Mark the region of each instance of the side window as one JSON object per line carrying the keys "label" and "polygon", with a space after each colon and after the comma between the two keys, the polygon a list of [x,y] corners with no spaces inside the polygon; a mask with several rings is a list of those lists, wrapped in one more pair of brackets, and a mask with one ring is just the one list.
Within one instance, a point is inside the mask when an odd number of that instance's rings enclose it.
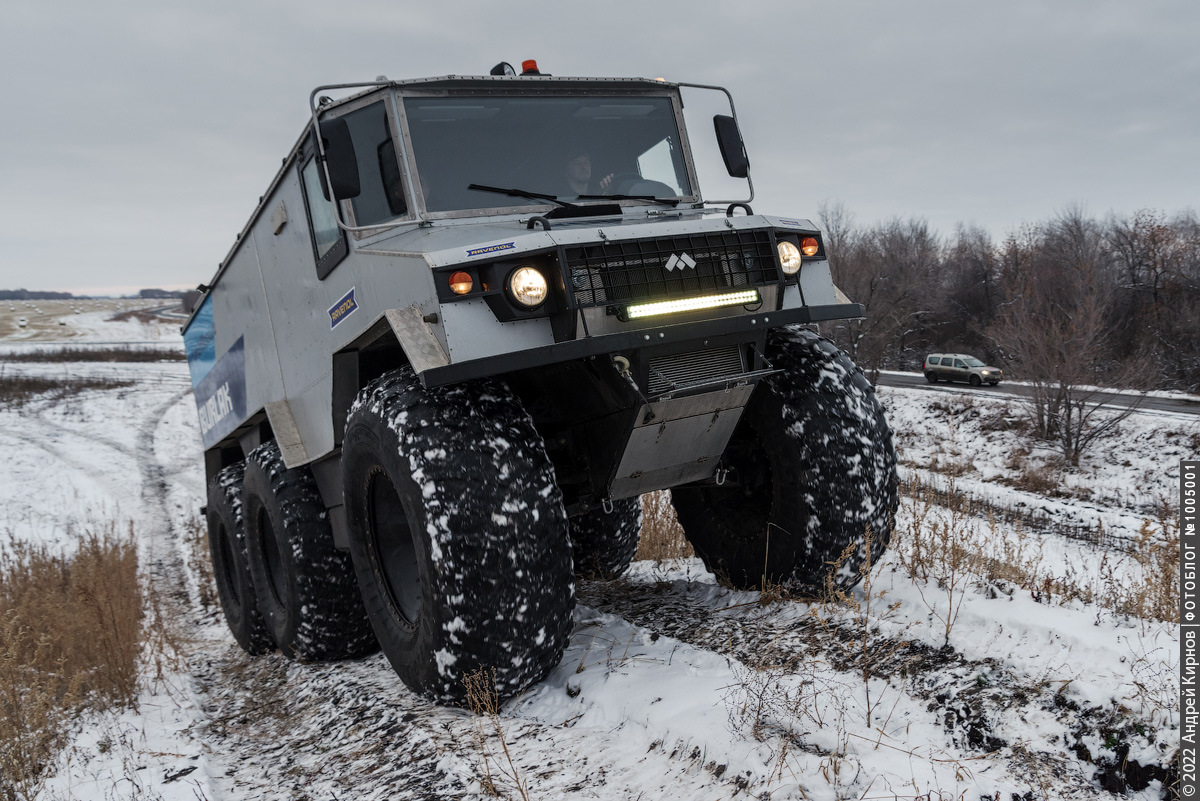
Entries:
{"label": "side window", "polygon": [[308,216],[313,245],[318,277],[323,280],[332,270],[349,252],[345,235],[338,227],[333,203],[324,197],[318,163],[314,155],[310,155],[301,170],[303,192],[308,210]]}
{"label": "side window", "polygon": [[371,225],[393,219],[408,213],[401,172],[386,120],[386,105],[382,102],[378,102],[345,115],[345,117],[357,156],[361,190],[360,195],[352,200],[355,225]]}
{"label": "side window", "polygon": [[940,365],[940,357],[931,357],[927,360],[931,366],[936,366]]}
{"label": "side window", "polygon": [[966,365],[963,361],[959,359],[954,359],[954,367],[961,369],[966,369]]}

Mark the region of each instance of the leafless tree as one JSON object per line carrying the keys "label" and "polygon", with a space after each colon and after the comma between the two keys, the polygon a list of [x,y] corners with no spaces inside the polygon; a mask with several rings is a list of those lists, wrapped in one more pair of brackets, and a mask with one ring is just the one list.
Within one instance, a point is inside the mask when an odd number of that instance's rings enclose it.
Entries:
{"label": "leafless tree", "polygon": [[1137,404],[1115,407],[1097,385],[1130,386],[1135,376],[1132,367],[1116,368],[1106,356],[1113,328],[1111,284],[1104,280],[1105,251],[1098,245],[1100,237],[1096,226],[1069,209],[1060,219],[1025,240],[1038,246],[1026,252],[1017,241],[1010,239],[1008,257],[1010,264],[1010,295],[991,331],[994,341],[1009,354],[1021,378],[1031,383],[1029,403],[1034,436],[1056,443],[1069,463],[1077,466],[1081,456],[1093,442],[1131,414]]}

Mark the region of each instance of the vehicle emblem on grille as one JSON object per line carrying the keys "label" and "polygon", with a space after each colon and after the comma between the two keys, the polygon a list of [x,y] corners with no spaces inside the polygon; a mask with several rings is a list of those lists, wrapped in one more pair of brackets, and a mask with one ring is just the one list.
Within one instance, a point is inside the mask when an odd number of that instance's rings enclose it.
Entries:
{"label": "vehicle emblem on grille", "polygon": [[681,270],[688,268],[694,268],[697,262],[686,252],[681,255],[671,254],[665,265],[665,270],[672,271],[677,268]]}

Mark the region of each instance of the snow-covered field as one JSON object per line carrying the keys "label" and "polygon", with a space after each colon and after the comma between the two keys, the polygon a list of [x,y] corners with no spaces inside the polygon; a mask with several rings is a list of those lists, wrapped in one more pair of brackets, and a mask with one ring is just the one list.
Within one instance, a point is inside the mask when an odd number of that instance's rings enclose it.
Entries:
{"label": "snow-covered field", "polygon": [[[68,549],[77,532],[112,521],[133,523],[145,576],[175,602],[183,651],[161,674],[148,664],[139,711],[82,720],[42,798],[284,799],[485,798],[490,785],[506,798],[690,799],[1097,798],[1114,789],[1134,798],[1163,798],[1178,744],[1178,626],[1120,612],[1157,573],[1142,551],[1168,543],[1179,459],[1200,454],[1200,422],[1187,416],[1134,415],[1071,472],[1013,432],[1020,408],[992,397],[882,389],[910,492],[903,496],[895,541],[868,581],[841,604],[769,598],[722,588],[697,560],[637,564],[622,582],[582,584],[570,648],[548,679],[488,718],[432,705],[408,692],[380,655],[346,663],[298,664],[276,655],[249,659],[234,644],[217,609],[203,604],[202,575],[187,534],[198,524],[204,489],[197,429],[185,364],[8,364],[3,374],[120,376],[134,384],[0,411],[0,543],[34,539]],[[168,324],[121,321],[110,331],[98,313],[87,336],[103,340],[161,340]],[[955,542],[984,559],[969,565],[946,556]],[[942,554],[922,546],[949,544]]]}

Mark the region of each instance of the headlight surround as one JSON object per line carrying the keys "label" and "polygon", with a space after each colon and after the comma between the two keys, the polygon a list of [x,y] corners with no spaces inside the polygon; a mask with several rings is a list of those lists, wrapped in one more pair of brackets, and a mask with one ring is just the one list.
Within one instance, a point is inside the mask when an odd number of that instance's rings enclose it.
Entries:
{"label": "headlight surround", "polygon": [[517,268],[510,273],[506,283],[510,297],[524,308],[531,309],[538,307],[545,301],[548,294],[548,283],[544,274],[534,266],[524,265]]}
{"label": "headlight surround", "polygon": [[777,245],[777,250],[783,272],[789,276],[795,275],[800,269],[802,263],[802,259],[800,250],[793,242],[786,240],[780,240]]}

